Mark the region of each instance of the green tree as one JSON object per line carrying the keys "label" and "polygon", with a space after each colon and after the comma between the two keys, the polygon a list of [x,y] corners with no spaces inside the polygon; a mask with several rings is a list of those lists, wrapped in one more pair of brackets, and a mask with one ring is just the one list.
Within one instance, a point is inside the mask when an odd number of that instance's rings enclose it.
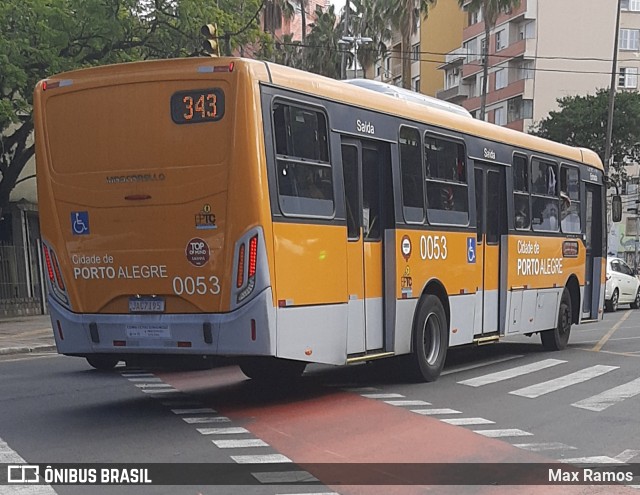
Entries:
{"label": "green tree", "polygon": [[[571,96],[558,99],[559,110],[550,112],[548,116],[537,123],[532,130],[532,134],[565,144],[593,149],[604,162],[605,141],[608,112],[608,89],[598,89],[595,95],[579,96]],[[625,164],[640,162],[640,94],[636,92],[617,92],[613,120],[613,130],[611,147],[612,165],[609,171],[609,179],[611,184],[619,188],[626,177]]]}
{"label": "green tree", "polygon": [[479,119],[484,121],[486,109],[486,100],[488,80],[489,56],[490,35],[495,25],[500,14],[520,5],[520,0],[471,0],[471,3],[466,0],[458,0],[461,7],[468,3],[466,8],[472,12],[480,10],[484,24],[485,40],[482,52],[483,78],[481,92],[481,102]]}
{"label": "green tree", "polygon": [[[359,47],[357,54],[359,63],[363,70],[363,77],[367,78],[367,68],[372,66],[387,53],[387,43],[392,39],[392,32],[382,10],[384,6],[382,2],[374,0],[351,0],[346,4],[353,6],[352,10],[349,17],[351,25],[348,30],[350,34],[371,38],[372,42]],[[342,21],[344,23],[344,14]]]}
{"label": "green tree", "polygon": [[262,40],[256,17],[262,4],[259,0],[245,0],[240,7],[236,0],[219,0],[213,3],[194,0],[3,0],[0,4],[0,126],[0,217],[8,204],[10,194],[25,166],[34,153],[33,124],[31,113],[33,89],[37,81],[63,71],[90,66],[154,58],[163,58],[198,55],[201,49],[200,27],[206,23],[215,23],[223,33],[231,33],[230,42],[235,47]]}
{"label": "green tree", "polygon": [[428,9],[436,3],[436,0],[378,0],[381,4],[381,11],[384,13],[383,18],[388,20],[391,26],[401,34],[402,46],[402,84],[404,88],[411,89],[411,36],[416,33],[418,28],[420,17],[426,18],[428,14]]}
{"label": "green tree", "polygon": [[341,37],[341,31],[336,28],[336,16],[334,6],[330,4],[329,8],[324,11],[318,6],[315,13],[316,20],[310,24],[311,30],[307,38],[307,45],[305,49],[303,60],[305,70],[333,78],[339,79],[341,70],[341,54],[338,42]]}

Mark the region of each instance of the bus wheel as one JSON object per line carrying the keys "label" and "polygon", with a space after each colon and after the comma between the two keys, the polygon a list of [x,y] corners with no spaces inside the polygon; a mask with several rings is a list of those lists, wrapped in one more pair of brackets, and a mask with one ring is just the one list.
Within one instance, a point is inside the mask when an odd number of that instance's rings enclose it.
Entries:
{"label": "bus wheel", "polygon": [[89,364],[94,368],[100,370],[106,371],[111,370],[119,363],[119,358],[107,355],[94,355],[92,356],[87,356],[86,359]]}
{"label": "bus wheel", "polygon": [[444,365],[449,341],[448,327],[446,315],[440,299],[433,295],[425,295],[420,300],[414,322],[413,337],[412,374],[415,379],[428,382],[435,381],[439,376]]}
{"label": "bus wheel", "polygon": [[298,378],[302,375],[306,366],[307,362],[265,357],[257,357],[255,358],[249,358],[242,360],[239,364],[241,371],[248,377],[257,381],[290,380]]}
{"label": "bus wheel", "polygon": [[544,331],[540,333],[542,344],[545,350],[553,351],[562,350],[567,346],[570,334],[572,321],[572,316],[571,299],[568,290],[564,289],[560,303],[557,325],[554,329]]}

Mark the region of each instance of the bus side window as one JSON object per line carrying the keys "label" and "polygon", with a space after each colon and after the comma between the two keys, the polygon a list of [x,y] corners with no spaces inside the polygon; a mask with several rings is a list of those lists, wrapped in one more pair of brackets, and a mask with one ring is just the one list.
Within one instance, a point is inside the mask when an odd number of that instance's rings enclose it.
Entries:
{"label": "bus side window", "polygon": [[278,189],[278,203],[283,214],[294,215],[332,217],[334,212],[333,182],[332,177],[333,172],[329,158],[326,117],[322,112],[279,102],[275,102],[272,110],[276,156]]}
{"label": "bus side window", "polygon": [[523,230],[529,230],[531,222],[530,214],[528,160],[526,156],[518,155],[514,155],[512,168],[513,176],[514,202],[514,224],[516,229]]}
{"label": "bus side window", "polygon": [[531,164],[532,220],[533,231],[550,231],[555,232],[559,231],[560,221],[557,176],[557,164],[550,162],[546,162],[533,157]]}
{"label": "bus side window", "polygon": [[563,164],[561,168],[560,192],[561,198],[561,226],[563,232],[572,233],[581,233],[580,202],[580,192],[579,169]]}

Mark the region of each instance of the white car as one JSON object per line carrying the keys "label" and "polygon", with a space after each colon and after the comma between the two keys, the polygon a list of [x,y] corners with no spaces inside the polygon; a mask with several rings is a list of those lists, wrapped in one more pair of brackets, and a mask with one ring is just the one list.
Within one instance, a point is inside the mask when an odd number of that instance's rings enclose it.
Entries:
{"label": "white car", "polygon": [[636,309],[640,307],[640,279],[635,275],[633,270],[621,259],[613,257],[607,257],[607,267],[605,293],[605,305],[607,310],[615,312],[620,304],[630,304],[631,308]]}

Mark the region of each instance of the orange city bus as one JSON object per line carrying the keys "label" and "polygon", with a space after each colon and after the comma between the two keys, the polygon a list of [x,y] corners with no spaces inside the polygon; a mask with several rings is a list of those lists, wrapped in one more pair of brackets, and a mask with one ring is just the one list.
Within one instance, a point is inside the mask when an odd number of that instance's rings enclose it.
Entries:
{"label": "orange city bus", "polygon": [[465,110],[396,91],[375,90],[265,62],[235,58],[194,58],[105,66],[65,73],[39,82],[34,96],[39,205],[44,255],[48,272],[48,301],[58,352],[86,358],[92,366],[103,369],[147,356],[234,357],[247,377],[270,378],[300,375],[307,363],[347,364],[403,355],[397,366],[422,381],[439,377],[449,347],[494,342],[511,335],[539,333],[546,350],[565,348],[572,325],[602,318],[605,269],[605,206],[603,166],[594,152],[551,142],[471,118]]}

